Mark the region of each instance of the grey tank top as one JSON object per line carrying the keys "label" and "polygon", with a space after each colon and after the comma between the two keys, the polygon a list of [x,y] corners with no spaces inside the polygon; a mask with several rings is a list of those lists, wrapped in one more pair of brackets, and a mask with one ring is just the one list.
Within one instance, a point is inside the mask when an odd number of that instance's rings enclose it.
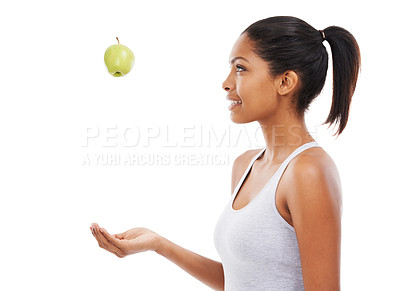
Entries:
{"label": "grey tank top", "polygon": [[234,191],[228,204],[217,221],[214,233],[214,241],[217,251],[221,258],[224,270],[225,290],[230,291],[295,291],[304,290],[300,256],[295,230],[290,224],[285,221],[276,208],[275,195],[278,183],[289,162],[296,156],[306,149],[319,146],[315,141],[300,146],[289,155],[259,193],[244,207],[238,210],[232,209],[233,202],[239,190],[255,161],[268,148],[265,148],[253,158]]}

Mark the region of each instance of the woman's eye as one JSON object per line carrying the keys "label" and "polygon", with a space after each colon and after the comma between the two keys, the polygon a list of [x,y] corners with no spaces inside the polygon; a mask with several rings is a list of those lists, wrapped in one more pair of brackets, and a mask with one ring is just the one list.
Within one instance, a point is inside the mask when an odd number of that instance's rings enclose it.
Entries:
{"label": "woman's eye", "polygon": [[236,65],[236,68],[239,69],[235,72],[239,72],[243,70],[244,71],[245,70],[242,66],[238,65]]}

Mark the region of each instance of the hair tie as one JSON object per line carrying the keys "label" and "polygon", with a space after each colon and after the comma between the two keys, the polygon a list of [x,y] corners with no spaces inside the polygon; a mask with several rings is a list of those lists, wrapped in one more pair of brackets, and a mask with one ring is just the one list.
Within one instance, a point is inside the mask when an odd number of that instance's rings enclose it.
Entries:
{"label": "hair tie", "polygon": [[322,34],[323,40],[326,40],[325,34],[323,30],[319,30],[320,33]]}

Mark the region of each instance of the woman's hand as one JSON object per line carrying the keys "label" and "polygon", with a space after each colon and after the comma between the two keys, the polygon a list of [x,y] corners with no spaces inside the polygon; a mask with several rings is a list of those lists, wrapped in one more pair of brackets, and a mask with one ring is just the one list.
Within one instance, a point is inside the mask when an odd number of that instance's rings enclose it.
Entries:
{"label": "woman's hand", "polygon": [[158,234],[146,228],[140,227],[131,229],[123,233],[111,235],[104,228],[100,228],[98,224],[94,223],[90,228],[100,247],[112,253],[121,258],[133,254],[146,251],[151,250],[155,251],[157,249],[160,237]]}

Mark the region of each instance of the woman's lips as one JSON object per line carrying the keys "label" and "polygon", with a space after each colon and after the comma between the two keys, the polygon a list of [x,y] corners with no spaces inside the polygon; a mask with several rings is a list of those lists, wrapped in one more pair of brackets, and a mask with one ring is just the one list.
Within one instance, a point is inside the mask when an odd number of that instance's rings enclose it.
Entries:
{"label": "woman's lips", "polygon": [[243,101],[240,101],[230,100],[231,103],[230,104],[228,107],[229,110],[232,110],[241,106],[242,102]]}

